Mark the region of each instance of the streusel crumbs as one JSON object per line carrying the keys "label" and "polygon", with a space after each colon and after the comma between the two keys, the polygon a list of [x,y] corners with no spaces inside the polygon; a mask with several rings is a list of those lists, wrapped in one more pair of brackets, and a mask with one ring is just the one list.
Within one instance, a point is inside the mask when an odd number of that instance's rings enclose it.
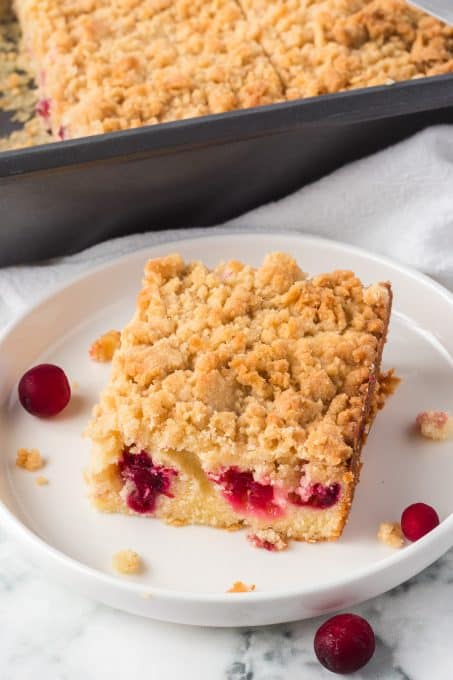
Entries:
{"label": "streusel crumbs", "polygon": [[117,572],[126,575],[138,574],[142,569],[142,561],[140,555],[136,552],[129,549],[125,549],[114,554],[112,558],[112,566]]}
{"label": "streusel crumbs", "polygon": [[256,587],[255,585],[248,585],[241,581],[237,581],[233,583],[233,585],[225,592],[230,593],[242,593],[251,592],[255,591]]}
{"label": "streusel crumbs", "polygon": [[256,531],[254,534],[251,534],[247,537],[250,543],[255,547],[264,549],[270,551],[282,551],[288,548],[288,541],[282,537],[280,533],[271,528]]}
{"label": "streusel crumbs", "polygon": [[395,522],[384,522],[380,524],[377,536],[380,541],[388,546],[396,549],[401,548],[404,544],[404,537],[401,528],[400,524]]}
{"label": "streusel crumbs", "polygon": [[44,460],[38,450],[34,449],[21,448],[17,451],[16,458],[16,466],[20,468],[24,469],[28,471],[35,471],[41,469],[44,465]]}
{"label": "streusel crumbs", "polygon": [[98,362],[108,362],[112,360],[115,351],[119,348],[121,339],[121,333],[116,330],[110,330],[93,342],[89,349],[89,355],[92,360]]}
{"label": "streusel crumbs", "polygon": [[426,411],[418,414],[416,418],[416,424],[421,435],[427,438],[437,441],[443,441],[453,436],[453,417],[448,413],[444,411]]}

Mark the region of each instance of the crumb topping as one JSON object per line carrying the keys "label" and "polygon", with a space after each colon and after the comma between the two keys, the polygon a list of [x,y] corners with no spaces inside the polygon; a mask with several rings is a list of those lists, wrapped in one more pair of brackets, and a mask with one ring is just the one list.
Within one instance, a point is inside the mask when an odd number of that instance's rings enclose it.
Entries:
{"label": "crumb topping", "polygon": [[37,95],[35,90],[25,54],[20,50],[20,31],[18,23],[13,14],[9,0],[0,0],[0,112],[8,112],[11,123],[11,132],[5,137],[0,138],[0,151],[30,146],[52,140],[43,128],[41,122],[35,114],[35,110]]}
{"label": "crumb topping", "polygon": [[20,448],[17,452],[16,457],[16,466],[20,468],[24,469],[28,471],[35,471],[41,469],[44,465],[44,461],[39,451],[35,449]]}
{"label": "crumb topping", "polygon": [[[48,141],[47,129],[51,130],[56,140],[125,129],[299,98],[453,72],[453,28],[416,9],[404,0],[258,0],[119,0],[114,3],[103,0],[15,0],[14,5],[19,17],[24,36],[21,59],[35,75],[40,94],[36,116],[31,119],[36,93],[30,89],[30,75],[7,67],[3,90],[10,101],[18,99],[27,129],[14,132],[6,144],[26,145]],[[17,26],[10,22],[16,35]]]}
{"label": "crumb topping", "polygon": [[89,349],[89,355],[92,360],[98,362],[110,362],[112,359],[115,351],[120,346],[121,334],[119,331],[111,330],[104,334],[92,343]]}
{"label": "crumb topping", "polygon": [[314,2],[302,2],[295,0],[239,0],[248,20],[261,37],[261,43],[281,77],[289,99],[319,95],[368,86],[391,84],[398,81],[453,72],[453,28],[418,10],[404,0],[318,0]]}
{"label": "crumb topping", "polygon": [[102,0],[77,3],[67,0],[16,0],[16,6],[33,66],[36,70],[41,93],[50,103],[49,122],[55,136],[71,137],[106,132],[279,101],[282,97],[280,80],[247,23],[238,4],[233,0],[163,0],[140,2],[128,0],[113,3]]}
{"label": "crumb topping", "polygon": [[208,470],[220,455],[225,465],[260,466],[259,476],[272,480],[297,460],[305,463],[339,465],[350,459],[357,441],[362,435],[359,428],[370,390],[376,381],[375,368],[379,363],[378,348],[384,336],[390,310],[389,285],[384,283],[367,290],[353,273],[342,270],[308,279],[289,255],[273,252],[257,269],[233,260],[210,270],[199,262],[185,264],[178,254],[148,261],[135,316],[122,333],[122,343],[113,360],[111,379],[96,410],[88,433],[103,446],[104,464],[118,460],[124,445],[134,450],[194,451]]}
{"label": "crumb topping", "polygon": [[401,528],[400,524],[395,522],[384,522],[380,524],[377,536],[379,540],[390,547],[397,549],[402,547],[404,544],[404,537]]}
{"label": "crumb topping", "polygon": [[49,482],[48,478],[44,476],[38,476],[35,481],[38,486],[44,486],[48,484]]}
{"label": "crumb topping", "polygon": [[142,562],[139,554],[136,552],[129,549],[122,550],[114,554],[112,558],[112,567],[119,573],[126,575],[136,574],[140,572],[142,568]]}
{"label": "crumb topping", "polygon": [[442,411],[426,411],[418,414],[416,418],[416,424],[421,435],[432,440],[443,441],[453,436],[453,418],[449,413]]}
{"label": "crumb topping", "polygon": [[239,593],[252,592],[256,589],[255,585],[248,585],[244,583],[241,581],[237,581],[233,583],[233,585],[225,592],[230,593]]}

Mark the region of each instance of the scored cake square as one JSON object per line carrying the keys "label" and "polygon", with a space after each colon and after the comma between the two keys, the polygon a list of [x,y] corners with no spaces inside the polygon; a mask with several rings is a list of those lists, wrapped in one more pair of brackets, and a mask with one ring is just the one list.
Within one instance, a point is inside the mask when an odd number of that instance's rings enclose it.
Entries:
{"label": "scored cake square", "polygon": [[286,99],[293,99],[321,95],[359,88],[391,84],[395,82],[450,72],[453,68],[453,28],[420,11],[405,0],[317,0],[306,2],[299,0],[238,0],[250,25],[260,37],[260,42],[282,80]]}
{"label": "scored cake square", "polygon": [[376,283],[366,288],[352,272],[340,271],[308,278],[289,255],[272,252],[258,269],[232,260],[211,270],[199,262],[185,263],[177,253],[149,261],[133,318],[121,333],[121,345],[114,355],[111,376],[96,406],[88,431],[94,445],[87,477],[93,504],[101,510],[144,514],[176,525],[194,523],[227,528],[249,527],[254,544],[274,550],[285,546],[288,539],[314,541],[338,538],[345,524],[359,477],[361,449],[375,415],[391,386],[392,374],[382,375],[379,368],[390,316],[392,299],[390,283]]}
{"label": "scored cake square", "polygon": [[41,97],[37,111],[56,138],[65,139],[120,130],[272,103],[284,98],[280,78],[256,38],[256,32],[249,27],[236,0],[78,0],[13,0],[23,33],[23,43],[38,84]]}

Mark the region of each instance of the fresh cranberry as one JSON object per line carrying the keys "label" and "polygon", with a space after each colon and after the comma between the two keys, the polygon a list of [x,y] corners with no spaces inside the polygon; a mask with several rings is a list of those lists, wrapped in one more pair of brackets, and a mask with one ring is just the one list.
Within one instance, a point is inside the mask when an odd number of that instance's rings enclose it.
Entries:
{"label": "fresh cranberry", "polygon": [[223,495],[236,511],[249,514],[256,514],[276,517],[282,514],[282,510],[274,501],[274,490],[271,484],[262,484],[255,481],[251,471],[241,471],[236,467],[231,467],[217,475],[210,474],[210,478],[215,482],[223,487]]}
{"label": "fresh cranberry", "polygon": [[292,492],[288,496],[289,500],[294,504],[300,506],[309,506],[314,508],[323,509],[333,506],[338,500],[340,492],[340,485],[337,483],[333,483],[329,485],[324,485],[320,483],[314,483],[309,486],[302,497],[299,493]]}
{"label": "fresh cranberry", "polygon": [[424,503],[419,502],[409,506],[403,511],[401,519],[401,526],[404,536],[411,541],[416,541],[438,526],[440,522],[439,517],[434,508]]}
{"label": "fresh cranberry", "polygon": [[71,396],[71,389],[67,378],[63,370],[58,366],[51,364],[40,364],[28,370],[22,377],[19,383],[18,389],[20,404],[30,413],[36,416],[45,417],[53,416],[61,412],[67,405]]}
{"label": "fresh cranberry", "polygon": [[154,510],[157,496],[161,494],[169,497],[173,497],[170,491],[171,482],[173,477],[177,475],[177,471],[173,469],[162,466],[154,465],[150,456],[144,451],[134,454],[127,449],[125,449],[118,464],[121,477],[125,481],[129,481],[133,483],[133,487],[127,497],[128,506],[137,513],[150,513]]}
{"label": "fresh cranberry", "polygon": [[314,644],[315,654],[322,665],[329,670],[338,674],[347,674],[358,670],[368,663],[375,651],[375,638],[373,630],[367,621],[361,617],[350,613],[346,613],[334,616],[321,625],[315,635]]}

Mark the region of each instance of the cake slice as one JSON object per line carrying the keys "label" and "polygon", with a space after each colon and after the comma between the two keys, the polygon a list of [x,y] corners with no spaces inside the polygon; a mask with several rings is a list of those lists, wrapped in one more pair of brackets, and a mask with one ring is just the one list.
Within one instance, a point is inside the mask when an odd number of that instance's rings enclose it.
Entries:
{"label": "cake slice", "polygon": [[387,333],[392,301],[390,283],[376,283],[366,288],[352,272],[340,271],[308,278],[289,255],[272,252],[258,269],[235,261],[224,262],[211,270],[199,262],[186,263],[176,254],[148,261],[134,317],[121,333],[121,345],[114,355],[110,380],[95,408],[88,432],[94,446],[87,476],[92,500],[97,509],[159,518],[173,525],[198,524],[227,528],[248,527],[253,544],[270,549],[284,548],[289,539],[312,541],[337,539],[344,528],[359,477],[361,449],[376,412],[389,386],[380,373],[381,356]]}

